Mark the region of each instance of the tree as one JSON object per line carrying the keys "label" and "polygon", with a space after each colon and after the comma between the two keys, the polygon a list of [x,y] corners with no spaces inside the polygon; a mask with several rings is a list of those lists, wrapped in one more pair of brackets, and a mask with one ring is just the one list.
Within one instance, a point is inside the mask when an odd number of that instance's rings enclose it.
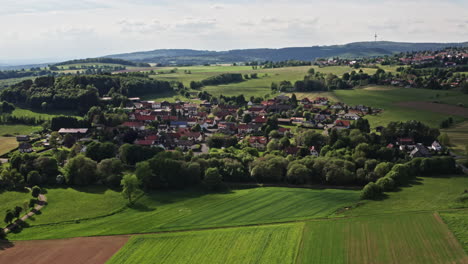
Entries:
{"label": "tree", "polygon": [[293,164],[288,170],[286,176],[286,178],[289,183],[296,184],[303,184],[307,182],[308,178],[312,171],[305,166],[301,164]]}
{"label": "tree", "polygon": [[82,155],[78,155],[68,161],[64,168],[65,172],[65,178],[68,184],[79,185],[86,185],[90,184],[94,182],[96,178],[96,173],[97,163],[89,158]]}
{"label": "tree", "polygon": [[39,195],[41,191],[41,188],[37,186],[34,186],[32,189],[31,195],[33,196],[31,197],[38,198]]}
{"label": "tree", "polygon": [[446,146],[450,146],[450,141],[449,137],[447,133],[445,133],[441,134],[438,138],[438,139],[441,144],[441,145]]}
{"label": "tree", "polygon": [[124,170],[122,162],[119,159],[115,158],[112,158],[108,159],[104,159],[98,164],[97,165],[97,174],[100,180],[105,184],[112,187],[118,187],[121,181],[122,177],[122,171]]}
{"label": "tree", "polygon": [[14,211],[14,217],[18,219],[20,216],[22,211],[22,207],[18,206],[15,206]]}
{"label": "tree", "polygon": [[376,184],[384,191],[392,191],[395,187],[395,181],[390,177],[384,177],[377,180]]}
{"label": "tree", "polygon": [[72,147],[74,145],[76,141],[75,137],[71,136],[73,135],[67,134],[63,137],[63,145],[68,148]]}
{"label": "tree", "polygon": [[152,178],[153,174],[152,170],[148,161],[143,161],[145,162],[140,162],[136,164],[136,168],[135,172],[136,176],[141,183],[142,183],[145,188],[149,186],[151,181],[151,176]]}
{"label": "tree", "polygon": [[42,182],[42,178],[38,171],[30,171],[27,176],[27,183],[31,185],[35,185],[43,183]]}
{"label": "tree", "polygon": [[250,123],[252,120],[252,118],[250,114],[245,114],[243,117],[243,123]]}
{"label": "tree", "polygon": [[12,168],[12,166],[6,166],[2,171],[0,175],[0,179],[3,184],[5,188],[9,190],[18,189],[24,185],[24,177],[17,170]]}
{"label": "tree", "polygon": [[132,174],[128,174],[124,175],[121,181],[122,190],[122,194],[126,200],[127,198],[131,205],[134,199],[141,191],[139,187],[140,186],[140,182],[136,176],[137,175]]}
{"label": "tree", "polygon": [[363,188],[360,195],[361,199],[374,199],[380,196],[382,192],[382,190],[376,183],[370,182]]}
{"label": "tree", "polygon": [[221,187],[222,182],[222,178],[217,168],[208,168],[205,173],[204,182],[205,186],[210,190],[212,191],[216,190]]}
{"label": "tree", "polygon": [[11,224],[15,216],[14,212],[12,210],[8,209],[6,212],[4,219],[4,222],[8,224]]}
{"label": "tree", "polygon": [[382,178],[383,177],[392,169],[393,165],[392,163],[388,162],[382,162],[375,167],[374,172],[378,178]]}

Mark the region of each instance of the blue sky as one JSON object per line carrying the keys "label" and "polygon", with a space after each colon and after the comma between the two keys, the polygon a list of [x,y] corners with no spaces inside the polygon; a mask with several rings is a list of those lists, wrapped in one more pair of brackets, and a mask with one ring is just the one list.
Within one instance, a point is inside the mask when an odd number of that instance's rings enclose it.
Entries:
{"label": "blue sky", "polygon": [[358,0],[354,1],[338,0],[317,1],[313,0],[257,0],[217,1],[203,0],[199,1],[99,0],[0,0],[0,22],[2,26],[2,38],[0,42],[0,62],[54,60],[100,56],[115,53],[168,48],[185,48],[209,50],[223,50],[248,48],[325,45],[371,40],[375,31],[381,40],[416,42],[453,42],[468,41],[468,0],[435,1],[431,0],[391,0]]}

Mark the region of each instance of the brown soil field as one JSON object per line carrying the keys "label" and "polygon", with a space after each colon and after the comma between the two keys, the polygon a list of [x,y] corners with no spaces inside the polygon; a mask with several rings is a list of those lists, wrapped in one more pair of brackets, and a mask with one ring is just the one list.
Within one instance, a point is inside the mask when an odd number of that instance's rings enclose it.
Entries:
{"label": "brown soil field", "polygon": [[19,241],[17,242],[0,242],[0,263],[17,264],[63,264],[61,263],[74,264],[88,263],[91,264],[100,264],[104,263],[122,247],[128,240],[130,236],[113,236],[111,237],[85,237],[68,239],[52,240]]}
{"label": "brown soil field", "polygon": [[468,118],[468,108],[460,107],[451,105],[428,102],[408,101],[410,102],[400,102],[395,105],[421,110],[423,110],[450,115],[454,115],[461,116],[467,118]]}

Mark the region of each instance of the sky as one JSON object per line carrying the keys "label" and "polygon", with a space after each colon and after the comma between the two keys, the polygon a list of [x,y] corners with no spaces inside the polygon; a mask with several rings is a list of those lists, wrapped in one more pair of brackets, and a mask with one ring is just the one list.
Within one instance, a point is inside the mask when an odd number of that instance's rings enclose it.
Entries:
{"label": "sky", "polygon": [[376,32],[379,40],[413,42],[461,42],[468,41],[468,0],[328,0],[324,1],[310,0],[245,0],[228,1],[196,0],[188,1],[138,0],[0,0],[0,23],[1,27],[0,48],[0,64],[4,63],[46,62],[77,58],[95,57],[118,53],[159,49],[183,48],[205,50],[222,50],[256,48],[277,48],[286,47],[343,44],[358,41],[372,41]]}

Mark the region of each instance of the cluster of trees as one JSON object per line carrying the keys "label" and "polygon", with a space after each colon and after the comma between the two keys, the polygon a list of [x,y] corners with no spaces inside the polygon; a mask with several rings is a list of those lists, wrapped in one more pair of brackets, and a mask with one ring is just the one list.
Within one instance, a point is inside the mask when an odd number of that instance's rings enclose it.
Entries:
{"label": "cluster of trees", "polygon": [[294,85],[288,81],[282,81],[279,85],[275,83],[272,83],[271,88],[272,90],[287,91],[307,92],[312,91],[324,91],[340,89],[349,89],[353,87],[345,80],[332,73],[326,74],[316,72],[314,68],[310,68],[307,75],[305,75],[303,80],[295,81]]}
{"label": "cluster of trees", "polygon": [[166,92],[172,90],[171,83],[164,81],[159,81],[148,78],[128,76],[94,75],[77,75],[75,76],[64,76],[56,78],[52,76],[43,77],[39,77],[34,80],[27,80],[11,86],[0,93],[0,99],[13,103],[23,105],[35,109],[64,109],[77,110],[82,113],[86,113],[90,107],[100,105],[99,96],[109,96],[117,100],[113,103],[120,104],[126,102],[126,97],[137,96],[148,93]]}
{"label": "cluster of trees", "polygon": [[0,80],[5,79],[20,78],[36,76],[53,75],[54,73],[48,70],[43,70],[39,68],[37,69],[31,69],[27,71],[23,69],[21,70],[0,71]]}
{"label": "cluster of trees", "polygon": [[308,66],[313,65],[311,61],[291,60],[286,60],[284,61],[262,61],[264,62],[259,61],[245,62],[246,67],[247,66],[259,66],[262,68],[276,68],[289,67],[304,66]]}
{"label": "cluster of trees", "polygon": [[399,138],[412,138],[415,142],[422,143],[426,145],[430,145],[433,141],[437,139],[441,132],[438,129],[430,127],[421,122],[412,120],[414,121],[400,122],[390,122],[383,130],[381,134],[384,139],[386,143],[390,143],[395,142]]}
{"label": "cluster of trees", "polygon": [[198,82],[193,80],[190,84],[190,88],[193,89],[199,89],[204,86],[211,85],[229,84],[230,83],[242,82],[244,80],[241,73],[224,73],[219,75],[213,76]]}
{"label": "cluster of trees", "polygon": [[[453,158],[448,156],[446,157],[422,158],[416,158],[402,164],[386,164],[379,169],[380,177],[375,181],[371,181],[361,190],[361,199],[375,199],[380,197],[382,193],[395,190],[397,187],[409,182],[419,175],[425,176],[440,175],[450,175],[458,173],[459,171]],[[380,164],[376,168],[380,166]]]}
{"label": "cluster of trees", "polygon": [[107,58],[89,58],[85,59],[79,59],[67,61],[51,65],[52,66],[59,66],[75,64],[86,63],[100,63],[117,64],[130,66],[141,67],[150,67],[149,63],[135,62],[129,61],[121,59]]}
{"label": "cluster of trees", "polygon": [[15,106],[12,104],[8,102],[4,101],[0,102],[0,114],[7,114],[13,112],[15,110]]}

